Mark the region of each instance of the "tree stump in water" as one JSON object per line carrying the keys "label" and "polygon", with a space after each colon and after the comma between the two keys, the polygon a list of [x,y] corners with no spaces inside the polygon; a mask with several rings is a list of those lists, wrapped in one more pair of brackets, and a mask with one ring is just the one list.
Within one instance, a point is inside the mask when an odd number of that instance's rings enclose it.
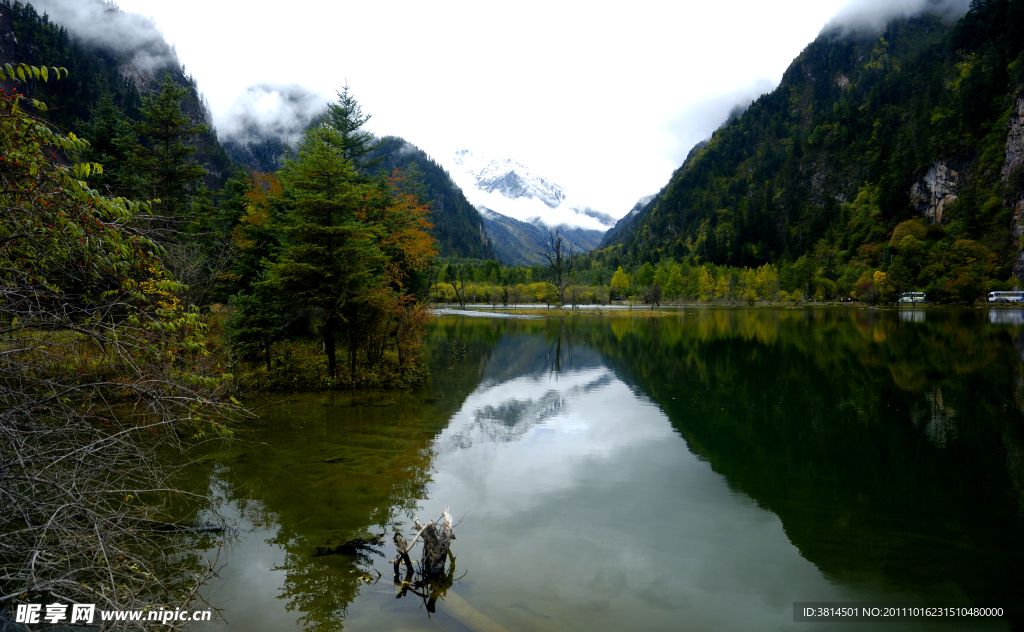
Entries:
{"label": "tree stump in water", "polygon": [[409,572],[414,572],[408,553],[420,538],[424,538],[420,572],[425,577],[443,574],[451,540],[455,539],[452,529],[453,525],[451,516],[446,507],[442,515],[442,519],[438,524],[432,521],[423,526],[418,519],[414,519],[414,527],[418,532],[411,542],[407,542],[403,536],[396,532],[394,538],[399,555],[393,562],[397,581],[400,563],[404,562]]}
{"label": "tree stump in water", "polygon": [[430,521],[422,531],[423,545],[421,563],[421,571],[426,574],[443,574],[451,540],[454,538],[450,525],[446,524],[440,526]]}

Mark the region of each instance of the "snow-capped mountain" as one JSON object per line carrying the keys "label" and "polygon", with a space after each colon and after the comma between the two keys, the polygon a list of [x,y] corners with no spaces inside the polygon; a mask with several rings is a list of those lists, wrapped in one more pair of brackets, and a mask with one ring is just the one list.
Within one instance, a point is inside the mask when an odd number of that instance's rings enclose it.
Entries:
{"label": "snow-capped mountain", "polygon": [[475,188],[490,193],[497,193],[509,199],[538,199],[552,209],[557,208],[566,198],[565,191],[561,186],[533,173],[523,165],[509,158],[487,160],[476,156],[467,150],[455,151],[454,163],[475,178]]}
{"label": "snow-capped mountain", "polygon": [[603,232],[615,225],[616,221],[613,217],[582,204],[574,203],[562,187],[511,158],[495,159],[476,155],[464,149],[455,152],[451,160],[451,175],[472,203],[517,220],[532,223],[539,223],[549,227],[575,227]]}

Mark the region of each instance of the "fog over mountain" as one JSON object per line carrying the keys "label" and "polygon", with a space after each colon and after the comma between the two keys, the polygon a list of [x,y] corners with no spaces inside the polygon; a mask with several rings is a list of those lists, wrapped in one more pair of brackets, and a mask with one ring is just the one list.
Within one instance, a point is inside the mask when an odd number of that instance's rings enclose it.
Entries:
{"label": "fog over mountain", "polygon": [[861,30],[880,31],[890,21],[897,18],[905,18],[919,15],[927,11],[939,15],[946,21],[954,21],[964,15],[970,8],[971,0],[857,0],[841,9],[825,27],[822,32],[838,29],[845,30]]}
{"label": "fog over mountain", "polygon": [[36,0],[30,3],[41,13],[46,12],[52,22],[65,26],[72,36],[87,44],[131,55],[129,62],[139,71],[147,73],[178,63],[178,57],[173,47],[168,44],[153,19],[134,13],[120,11],[117,4],[100,0]]}
{"label": "fog over mountain", "polygon": [[[470,11],[449,5],[422,6],[396,20],[393,9],[376,2],[350,6],[295,0],[285,10],[270,0],[252,0],[242,12],[231,3],[185,0],[170,3],[148,0],[120,0],[121,7],[150,17],[136,18],[139,35],[161,29],[208,96],[218,128],[230,130],[238,99],[256,86],[298,85],[329,98],[347,79],[366,111],[375,115],[369,129],[380,135],[396,134],[411,140],[434,156],[446,156],[453,149],[468,148],[495,156],[510,155],[564,187],[574,200],[613,215],[626,211],[638,197],[658,188],[680,164],[690,148],[724,122],[734,105],[744,105],[776,86],[789,63],[827,23],[878,24],[893,16],[922,10],[927,0],[788,0],[772,3],[732,0],[710,3],[638,3],[623,11],[586,14],[585,21],[575,7],[528,4],[511,13],[496,5],[479,6]],[[99,31],[93,15],[77,9],[86,0],[40,0],[39,5],[90,36]],[[388,46],[380,46],[380,35],[373,28],[355,28],[338,39],[335,26],[342,22],[361,25],[388,24]],[[277,45],[283,33],[304,34],[286,46]],[[945,5],[962,12],[967,0],[948,0]],[[408,95],[436,94],[444,97],[411,101]],[[421,68],[444,68],[444,73],[424,73]],[[700,63],[676,64],[680,59],[700,59]],[[422,33],[431,33],[429,45],[423,45]],[[665,80],[665,71],[674,68],[671,82]],[[330,60],[327,64],[306,63],[316,59]]]}
{"label": "fog over mountain", "polygon": [[281,84],[262,83],[250,86],[236,99],[224,124],[219,131],[226,148],[235,161],[259,171],[274,171],[282,165],[281,161],[288,151],[294,150],[304,131],[321,115],[326,111],[327,97],[296,84]]}
{"label": "fog over mountain", "polygon": [[290,145],[294,145],[311,122],[326,111],[328,97],[296,84],[277,85],[268,83],[261,83],[249,87],[232,105],[226,124],[219,129],[224,137],[232,137],[241,142],[260,140],[268,136],[276,138]]}

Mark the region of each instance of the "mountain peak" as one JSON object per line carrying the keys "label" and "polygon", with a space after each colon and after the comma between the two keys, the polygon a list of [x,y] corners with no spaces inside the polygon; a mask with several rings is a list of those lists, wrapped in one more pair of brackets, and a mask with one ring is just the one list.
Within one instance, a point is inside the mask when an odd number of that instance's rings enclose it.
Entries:
{"label": "mountain peak", "polygon": [[452,176],[475,205],[486,207],[506,217],[511,217],[521,222],[538,223],[551,228],[574,227],[603,233],[615,225],[615,218],[585,205],[575,203],[562,186],[542,176],[511,157],[493,158],[477,155],[466,148],[452,153]]}
{"label": "mountain peak", "polygon": [[478,157],[468,150],[455,151],[455,163],[475,178],[476,189],[499,194],[511,200],[522,199],[538,199],[550,208],[557,208],[566,198],[565,191],[561,186],[533,173],[525,166],[509,157],[489,160]]}

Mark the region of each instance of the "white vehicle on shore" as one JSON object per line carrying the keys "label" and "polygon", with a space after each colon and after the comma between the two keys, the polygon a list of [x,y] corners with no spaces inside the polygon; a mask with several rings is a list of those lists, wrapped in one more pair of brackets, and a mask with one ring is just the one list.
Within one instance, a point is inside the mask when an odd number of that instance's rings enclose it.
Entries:
{"label": "white vehicle on shore", "polygon": [[1024,291],[1014,290],[1016,291],[993,291],[988,294],[988,303],[1020,303],[1024,302]]}
{"label": "white vehicle on shore", "polygon": [[925,292],[905,292],[900,295],[898,302],[900,303],[925,303]]}

